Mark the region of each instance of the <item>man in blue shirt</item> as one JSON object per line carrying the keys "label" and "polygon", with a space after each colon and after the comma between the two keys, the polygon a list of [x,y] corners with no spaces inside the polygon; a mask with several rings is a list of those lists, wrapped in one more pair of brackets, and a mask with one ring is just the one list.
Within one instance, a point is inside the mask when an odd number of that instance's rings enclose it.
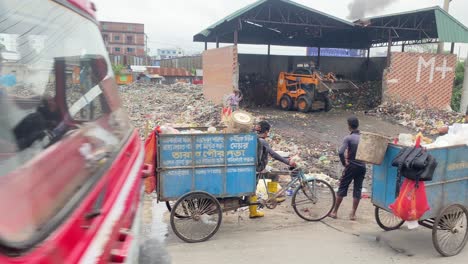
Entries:
{"label": "man in blue shirt", "polygon": [[343,144],[339,150],[339,156],[342,164],[345,168],[343,175],[340,181],[339,190],[338,188],[336,205],[334,209],[330,214],[330,218],[337,218],[338,210],[343,200],[347,195],[349,186],[353,181],[353,208],[349,219],[353,221],[356,220],[356,212],[361,198],[362,186],[366,172],[366,167],[364,163],[356,160],[356,155],[360,138],[359,123],[358,118],[353,116],[347,119],[348,126],[351,133],[344,138]]}

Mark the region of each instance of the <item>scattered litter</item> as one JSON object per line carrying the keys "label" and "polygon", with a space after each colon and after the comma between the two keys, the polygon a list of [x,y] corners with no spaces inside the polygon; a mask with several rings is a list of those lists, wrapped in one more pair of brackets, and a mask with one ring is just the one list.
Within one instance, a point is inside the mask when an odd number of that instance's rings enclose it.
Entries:
{"label": "scattered litter", "polygon": [[436,135],[439,133],[438,129],[442,127],[454,124],[463,120],[464,115],[456,112],[443,110],[425,109],[421,109],[412,104],[408,104],[395,102],[389,100],[372,110],[365,112],[370,115],[375,115],[388,118],[403,126],[428,135]]}

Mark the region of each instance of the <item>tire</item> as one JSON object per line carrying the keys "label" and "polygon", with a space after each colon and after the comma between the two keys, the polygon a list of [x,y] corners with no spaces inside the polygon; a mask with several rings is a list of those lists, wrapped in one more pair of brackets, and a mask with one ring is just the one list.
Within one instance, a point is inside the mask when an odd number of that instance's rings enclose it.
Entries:
{"label": "tire", "polygon": [[386,231],[390,231],[399,229],[404,223],[405,221],[390,213],[378,207],[375,207],[375,217],[376,221],[380,228],[381,228]]}
{"label": "tire", "polygon": [[[174,205],[175,205],[176,201],[166,201],[165,203],[167,208],[169,212],[171,212]],[[180,218],[187,218],[182,215],[176,213],[175,216],[175,217]],[[185,205],[184,204],[185,210],[187,210],[187,206]]]}
{"label": "tire", "polygon": [[297,107],[299,112],[305,113],[309,112],[312,105],[312,100],[305,96],[301,96],[297,101]]}
{"label": "tire", "polygon": [[460,253],[466,245],[468,238],[467,226],[468,222],[468,209],[461,205],[455,204],[456,205],[451,205],[444,209],[436,219],[433,226],[432,235],[433,243],[436,250],[443,256],[447,257],[454,256]]}
{"label": "tire", "polygon": [[186,242],[191,243],[203,242],[211,238],[219,229],[222,219],[222,212],[220,202],[213,196],[205,192],[191,192],[181,197],[175,204],[171,211],[170,220],[173,231],[180,239]]}
{"label": "tire", "polygon": [[[307,187],[302,185],[297,188],[294,193],[292,199],[292,206],[297,215],[303,219],[307,221],[319,221],[325,218],[330,214],[333,209],[335,205],[336,199],[335,193],[333,189],[327,182],[320,180],[311,179],[303,183],[308,185]],[[300,205],[303,205],[308,203],[309,207],[304,208]],[[317,206],[318,203],[323,201],[325,203],[321,203]],[[313,215],[311,214],[316,213]]]}
{"label": "tire", "polygon": [[292,106],[292,100],[289,96],[285,95],[280,99],[280,108],[285,111],[287,111],[291,110]]}
{"label": "tire", "polygon": [[324,110],[325,112],[329,112],[333,107],[330,99],[328,95],[326,95],[324,99],[325,104],[325,108]]}

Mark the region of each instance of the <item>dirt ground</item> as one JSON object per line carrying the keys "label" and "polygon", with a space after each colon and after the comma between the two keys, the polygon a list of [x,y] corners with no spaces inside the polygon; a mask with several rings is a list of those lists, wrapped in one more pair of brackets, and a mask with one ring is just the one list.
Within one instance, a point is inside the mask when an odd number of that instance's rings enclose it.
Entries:
{"label": "dirt ground", "polygon": [[[257,108],[253,109],[247,109],[256,116],[269,121],[272,125],[271,138],[277,134],[281,135],[284,141],[295,144],[304,149],[301,155],[310,165],[308,169],[311,171],[324,173],[336,179],[340,177],[343,169],[339,161],[337,153],[344,137],[349,134],[346,120],[350,116],[354,115],[358,117],[360,121],[360,130],[368,132],[378,133],[392,138],[396,137],[401,133],[415,133],[404,127],[378,117],[367,115],[362,111],[357,112],[335,109],[329,112],[314,112],[305,114],[297,112],[287,112],[273,108]],[[365,186],[369,187],[369,180],[372,174],[372,167],[368,166],[367,180]],[[321,157],[325,157],[331,162],[324,164],[318,161]]]}
{"label": "dirt ground", "polygon": [[[346,199],[339,213],[339,220],[327,218],[319,223],[307,222],[299,218],[292,209],[290,197],[274,210],[263,209],[266,215],[264,218],[252,220],[248,218],[248,208],[242,208],[237,211],[223,214],[223,221],[217,234],[207,242],[196,244],[188,244],[180,240],[171,230],[168,211],[163,203],[157,204],[155,198],[147,195],[144,204],[145,210],[144,225],[145,237],[156,237],[160,242],[165,244],[173,263],[308,263],[315,259],[320,259],[322,263],[377,263],[395,263],[458,263],[451,261],[462,258],[440,259],[430,243],[430,231],[422,228],[416,231],[403,230],[391,232],[383,232],[377,225],[374,218],[374,208],[369,198],[362,199],[357,221],[349,221],[348,217],[351,207],[352,199]],[[325,155],[334,155],[341,142],[342,138],[348,134],[346,122],[347,117],[354,114],[361,120],[361,131],[377,132],[393,138],[400,133],[412,133],[408,129],[373,116],[368,116],[361,112],[357,113],[339,110],[334,110],[328,113],[309,113],[285,112],[274,109],[248,109],[256,116],[270,121],[273,127],[272,134],[279,134],[287,141],[316,150]],[[327,172],[339,174],[340,169],[337,162],[331,162]],[[365,186],[370,190],[371,178],[367,178]],[[313,155],[312,161],[318,159]]]}

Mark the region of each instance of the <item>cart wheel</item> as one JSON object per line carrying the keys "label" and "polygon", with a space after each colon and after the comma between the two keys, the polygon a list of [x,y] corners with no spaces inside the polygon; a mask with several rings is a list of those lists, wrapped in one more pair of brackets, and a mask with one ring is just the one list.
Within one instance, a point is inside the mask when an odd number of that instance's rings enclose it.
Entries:
{"label": "cart wheel", "polygon": [[300,186],[295,190],[292,199],[292,205],[294,210],[298,216],[307,221],[319,221],[323,219],[328,216],[333,209],[335,205],[336,199],[335,193],[332,187],[325,181],[313,179],[303,183],[305,184]]}
{"label": "cart wheel", "polygon": [[375,218],[377,223],[383,230],[388,231],[396,230],[400,228],[404,223],[405,221],[403,220],[391,213],[378,207],[375,207]]}
{"label": "cart wheel", "polygon": [[447,257],[457,255],[466,245],[468,238],[467,226],[468,222],[468,210],[464,206],[458,205],[451,205],[443,210],[436,219],[433,227],[432,236],[435,249],[443,256]]}
{"label": "cart wheel", "polygon": [[191,192],[181,197],[173,206],[171,212],[170,220],[173,231],[179,238],[186,242],[191,243],[202,242],[207,240],[213,236],[218,231],[222,218],[222,212],[221,207],[217,199],[208,193],[202,192]]}
{"label": "cart wheel", "polygon": [[[166,206],[169,212],[171,212],[176,202],[177,201],[166,201]],[[186,218],[187,213],[186,213],[183,215],[177,214],[176,212],[175,217],[180,218],[184,218],[184,217]],[[183,204],[185,205],[181,205],[184,207],[184,210],[187,210],[187,205]]]}

